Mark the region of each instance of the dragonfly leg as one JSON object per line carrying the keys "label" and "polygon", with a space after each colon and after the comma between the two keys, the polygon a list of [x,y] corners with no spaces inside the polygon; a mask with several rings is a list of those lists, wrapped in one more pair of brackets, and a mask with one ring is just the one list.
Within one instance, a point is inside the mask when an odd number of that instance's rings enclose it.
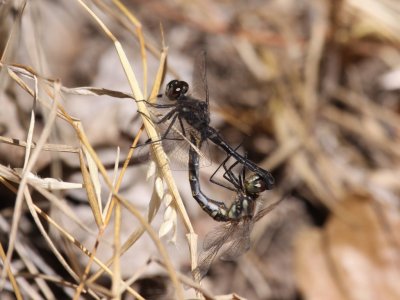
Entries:
{"label": "dragonfly leg", "polygon": [[271,173],[263,169],[258,166],[253,162],[247,159],[240,154],[236,151],[228,144],[227,144],[215,129],[209,126],[206,130],[207,137],[215,144],[228,154],[245,166],[246,168],[255,173],[264,181],[267,190],[269,190],[273,188],[275,182],[273,177]]}
{"label": "dragonfly leg", "polygon": [[173,118],[173,122],[172,120],[166,132],[170,130],[172,126],[176,119],[179,115],[178,111],[175,109],[169,112],[159,120],[155,121],[150,119],[151,118],[143,113],[144,112],[138,111],[138,113],[139,113],[145,117],[145,118],[151,122],[152,121],[154,122],[152,123],[158,124],[162,123],[171,118]]}
{"label": "dragonfly leg", "polygon": [[[211,176],[209,180],[213,183],[220,186],[228,189],[233,191],[237,191],[237,190],[240,186],[238,185],[238,181],[231,170],[234,166],[236,166],[239,162],[237,161],[228,168],[226,166],[227,161],[232,157],[229,153],[228,153],[226,158],[224,160],[219,166],[216,170]],[[228,186],[221,183],[215,180],[214,181],[214,177],[221,167],[223,167],[225,171],[223,175],[223,178],[233,185],[235,187]],[[235,152],[240,146],[242,145],[240,145],[235,148]]]}
{"label": "dragonfly leg", "polygon": [[168,120],[174,116],[174,114],[179,114],[178,110],[176,109],[174,109],[170,111],[164,116],[159,120],[153,122],[157,124],[160,124],[166,121],[167,120]]}
{"label": "dragonfly leg", "polygon": [[[166,130],[163,134],[162,139],[168,138],[167,137],[173,126],[176,120],[179,116],[179,114],[174,110],[170,112],[173,113],[173,114],[171,114],[169,113],[159,121],[156,123],[158,124],[163,122],[168,119],[172,118],[172,119]],[[175,113],[175,116],[174,114]]]}
{"label": "dragonfly leg", "polygon": [[[181,129],[181,133],[182,132],[184,136],[186,136],[185,127],[184,129],[182,118],[179,116],[178,118]],[[201,141],[199,141],[199,144],[201,144]]]}
{"label": "dragonfly leg", "polygon": [[151,107],[163,109],[164,108],[171,108],[176,107],[176,104],[166,104],[152,103],[146,100],[139,100],[135,102],[144,102],[149,106]]}
{"label": "dragonfly leg", "polygon": [[239,178],[236,176],[234,174],[232,170],[232,169],[240,162],[236,161],[228,168],[227,169],[226,164],[223,165],[225,172],[223,175],[223,178],[232,183],[235,187],[237,189],[241,187]]}

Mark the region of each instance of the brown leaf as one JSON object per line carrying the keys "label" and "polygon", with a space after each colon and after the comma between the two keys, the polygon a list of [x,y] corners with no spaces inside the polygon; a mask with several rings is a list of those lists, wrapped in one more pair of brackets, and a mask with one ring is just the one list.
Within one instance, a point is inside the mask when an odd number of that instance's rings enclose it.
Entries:
{"label": "brown leaf", "polygon": [[394,213],[397,209],[393,203],[381,203],[364,195],[352,195],[343,201],[343,205],[351,219],[349,220],[333,215],[329,219],[322,229],[310,229],[302,233],[296,243],[296,277],[301,291],[306,299],[400,299],[400,270],[399,239],[400,219],[398,215]]}

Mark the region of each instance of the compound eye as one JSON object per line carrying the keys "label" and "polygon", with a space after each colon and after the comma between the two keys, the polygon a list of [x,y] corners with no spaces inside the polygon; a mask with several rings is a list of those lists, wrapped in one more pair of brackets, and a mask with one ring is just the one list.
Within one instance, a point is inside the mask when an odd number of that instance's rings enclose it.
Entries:
{"label": "compound eye", "polygon": [[176,91],[176,87],[179,81],[177,80],[173,80],[169,82],[166,87],[165,94],[168,98],[168,99],[173,100],[177,98]]}
{"label": "compound eye", "polygon": [[252,194],[258,194],[266,190],[267,188],[265,183],[260,176],[256,174],[253,174],[246,178],[245,183],[245,189],[247,193]]}
{"label": "compound eye", "polygon": [[184,81],[172,80],[167,84],[165,94],[170,100],[176,100],[180,97],[187,93],[189,87],[187,83]]}
{"label": "compound eye", "polygon": [[180,81],[179,83],[181,90],[182,95],[186,94],[188,91],[189,87],[188,83],[184,81]]}

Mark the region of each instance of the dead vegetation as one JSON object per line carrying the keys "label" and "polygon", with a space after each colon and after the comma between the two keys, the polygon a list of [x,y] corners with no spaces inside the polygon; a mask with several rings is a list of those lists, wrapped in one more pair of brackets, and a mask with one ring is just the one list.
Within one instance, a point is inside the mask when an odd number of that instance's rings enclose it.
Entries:
{"label": "dead vegetation", "polygon": [[[0,143],[0,256],[2,261],[0,287],[3,297],[23,299],[86,298],[188,299],[199,297],[222,299],[317,299],[398,299],[400,295],[399,215],[400,133],[399,102],[400,76],[400,5],[396,0],[288,1],[130,1],[128,8],[118,1],[21,1],[0,2]],[[243,147],[251,159],[273,172],[277,182],[276,189],[263,195],[266,202],[285,197],[279,207],[258,222],[253,229],[253,248],[235,263],[216,262],[201,286],[190,279],[190,272],[197,264],[197,233],[202,238],[216,224],[200,210],[190,194],[186,171],[171,174],[163,148],[154,142],[154,161],[145,166],[127,166],[141,135],[157,141],[157,134],[148,118],[145,103],[134,99],[155,99],[169,77],[190,80],[193,56],[203,49],[208,52],[208,77],[213,125],[232,143],[244,140]],[[219,200],[227,196],[211,185],[207,191]],[[213,169],[204,168],[201,172],[205,183]]]}

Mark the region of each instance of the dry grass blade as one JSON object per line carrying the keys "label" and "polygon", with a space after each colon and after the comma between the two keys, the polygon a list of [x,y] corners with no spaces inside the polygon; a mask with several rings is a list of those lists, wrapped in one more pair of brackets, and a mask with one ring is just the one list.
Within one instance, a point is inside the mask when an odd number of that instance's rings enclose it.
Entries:
{"label": "dry grass blade", "polygon": [[[77,0],[94,19],[102,29],[113,42],[128,80],[133,92],[135,99],[144,99],[137,82],[136,77],[130,65],[126,55],[120,43],[102,22],[86,5],[83,1]],[[175,287],[178,298],[183,298],[183,293],[180,285],[178,281],[171,263],[162,245],[157,240],[157,236],[153,235],[152,228],[146,224],[146,222],[133,206],[127,201],[122,201],[123,205],[131,211],[140,221],[146,228],[156,243],[165,260],[169,274]],[[162,171],[164,175],[167,175],[167,180],[172,192],[176,198],[179,198],[179,194],[174,183],[167,164],[166,156],[160,147],[159,143],[153,143],[153,151],[155,156],[162,167]],[[137,104],[141,113],[148,118],[143,118],[143,120],[147,133],[151,140],[156,141],[158,136],[154,126],[150,122],[148,117],[149,114],[145,105],[142,101],[137,101]],[[88,147],[90,154],[95,158],[95,153],[91,151],[92,149]],[[106,177],[105,170],[100,168],[101,173]],[[113,195],[120,201],[123,199],[116,194]],[[110,182],[106,180],[110,189],[113,189]],[[87,140],[82,141],[86,144]]]}
{"label": "dry grass blade", "polygon": [[32,144],[33,133],[35,122],[35,111],[38,95],[38,81],[37,77],[34,77],[35,87],[35,91],[31,113],[30,125],[29,126],[27,136],[27,140],[25,154],[25,158],[23,168],[24,170],[29,160]]}
{"label": "dry grass blade", "polygon": [[[139,39],[141,54],[142,59],[143,75],[143,82],[144,90],[143,94],[145,99],[147,98],[147,89],[148,75],[147,60],[146,47],[142,30],[142,26],[140,22],[127,8],[121,1],[117,0],[113,0],[113,2],[123,14],[123,15],[127,17],[132,24],[136,27],[138,39]],[[152,92],[151,96],[155,96],[152,90]],[[160,60],[161,62],[162,60],[162,56]]]}
{"label": "dry grass blade", "polygon": [[[14,140],[8,137],[0,137],[1,142],[24,147],[25,153],[25,163],[21,174],[11,168],[0,166],[1,182],[12,191],[14,187],[7,181],[12,181],[18,185],[18,189],[14,207],[9,246],[2,275],[2,284],[9,268],[18,229],[18,222],[21,218],[23,199],[25,199],[29,212],[37,229],[45,241],[51,253],[57,258],[61,265],[78,284],[64,284],[75,289],[75,298],[79,298],[82,293],[88,293],[96,299],[99,294],[116,296],[126,290],[139,299],[144,299],[120,279],[122,278],[119,262],[121,256],[144,232],[148,232],[162,257],[175,288],[177,297],[183,298],[182,288],[166,250],[149,223],[153,218],[159,207],[159,201],[153,200],[149,208],[149,221],[145,220],[136,208],[117,193],[127,166],[125,165],[117,183],[111,181],[105,169],[89,141],[79,120],[71,117],[57,99],[61,93],[79,95],[106,95],[116,98],[133,98],[128,94],[107,89],[90,87],[72,88],[62,87],[58,82],[41,76],[30,67],[5,65],[3,60],[0,64],[4,72],[24,91],[34,100],[30,124],[27,131],[27,141]],[[65,189],[82,188],[81,182],[75,184],[53,178],[41,178],[32,172],[39,155],[44,150],[49,151],[77,153],[80,161],[81,171],[89,205],[98,228],[97,239],[90,251],[80,243],[73,233],[65,229],[61,222],[51,217],[34,201],[30,187],[45,197],[45,207],[49,203],[57,205],[57,209],[84,228],[83,223],[61,204],[62,198],[54,195],[55,189]],[[165,154],[154,145],[155,157],[162,157],[157,161],[162,168],[163,178],[167,182],[176,202],[169,201],[169,215],[173,217],[175,210],[171,210],[177,206],[183,216],[186,227],[193,232],[191,224],[179,195],[178,190],[168,168]],[[146,88],[142,94],[124,51],[121,45],[82,0],[78,1],[91,15],[113,41],[136,99],[142,101],[146,96]],[[113,210],[115,214],[114,238],[113,272],[95,255],[110,219],[108,217]],[[61,129],[54,123],[57,116],[73,128],[80,143],[80,148],[59,144],[45,144],[50,131]],[[63,255],[55,242],[45,229],[46,222],[61,235],[68,247],[74,244],[80,252],[89,258],[82,275],[75,269],[77,261],[69,250]],[[121,208],[127,208],[139,221],[141,227],[133,233],[128,241],[121,245]],[[111,276],[113,281],[112,293],[92,282],[89,274],[93,262],[100,266],[101,272],[105,272]],[[166,52],[165,48],[161,56],[160,67],[153,86],[151,97],[156,98],[165,70]],[[99,172],[109,188],[112,200],[103,212],[101,201]],[[138,33],[144,69],[144,85],[147,86],[147,72],[146,49],[140,23],[138,23]],[[43,109],[45,126],[37,142],[34,144],[35,132],[41,129],[41,120],[35,109],[40,105]],[[157,133],[153,125],[144,119],[145,127],[151,137],[157,140]],[[38,279],[37,284],[43,294],[48,298],[54,298],[42,282]],[[28,267],[30,275],[50,279],[50,277],[41,276],[35,268]],[[127,15],[127,11],[119,1],[115,1],[119,8]],[[146,111],[145,103],[138,101],[139,110]],[[16,297],[20,299],[17,286],[15,289]],[[53,101],[46,101],[44,96],[48,96]],[[35,83],[32,89],[29,81]],[[135,21],[131,14],[129,20]],[[58,282],[55,276],[52,281]],[[70,261],[65,259],[65,254]],[[35,293],[33,298],[38,298]]]}
{"label": "dry grass blade", "polygon": [[[47,215],[43,212],[40,209],[36,208],[36,211],[46,220],[58,230],[63,236],[65,238],[71,242],[73,244],[86,255],[89,257],[93,258],[93,261],[100,266],[103,271],[110,275],[113,275],[113,272],[94,255],[70,234]],[[141,296],[135,291],[133,289],[123,282],[121,284],[133,295],[141,300]]]}
{"label": "dry grass blade", "polygon": [[[61,190],[65,190],[80,189],[84,186],[80,183],[65,182],[52,178],[41,178],[34,174],[28,173],[27,175],[29,184],[46,189],[50,191]],[[23,173],[23,169],[10,170],[0,165],[0,173],[3,178],[8,180],[12,182],[19,183]]]}
{"label": "dry grass blade", "polygon": [[[154,286],[163,288],[161,297],[169,299],[188,298],[227,299],[290,299],[399,298],[400,196],[400,101],[400,4],[398,0],[281,1],[215,2],[90,0],[40,2],[6,1],[0,10],[0,100],[0,182],[2,199],[0,213],[0,244],[8,254],[0,253],[6,264],[2,271],[3,293],[19,298],[113,298],[157,299]],[[179,78],[189,82],[191,96],[203,99],[206,93],[196,93],[196,71],[200,68],[191,62],[202,49],[207,52],[211,124],[232,147],[244,140],[239,150],[262,168],[272,170],[276,183],[276,189],[259,196],[265,207],[284,196],[285,201],[267,215],[262,211],[251,219],[256,222],[252,231],[252,250],[235,263],[228,264],[214,260],[202,286],[176,271],[197,268],[197,238],[192,225],[205,237],[216,224],[198,207],[190,192],[187,173],[170,173],[167,157],[158,142],[162,124],[153,124],[147,113],[148,102],[169,103],[158,97],[166,80]],[[205,194],[229,206],[235,194],[207,181],[214,168],[199,168]],[[147,169],[135,165],[136,157],[150,149],[151,162]],[[220,165],[224,152],[216,151],[206,158]],[[233,256],[239,253],[239,247],[219,250]],[[44,141],[39,138],[51,126],[51,136]],[[125,164],[113,163],[120,150]],[[170,251],[166,241],[176,241],[176,248]],[[174,150],[168,156],[175,158],[184,151]],[[222,173],[212,178],[226,184]],[[182,293],[183,283],[193,288]],[[236,230],[240,240],[246,233]],[[223,242],[226,236],[212,240]],[[223,296],[213,296],[213,289]],[[179,143],[168,141],[172,148]],[[62,85],[53,78],[62,78]],[[168,108],[159,111],[161,117]],[[154,141],[146,145],[147,137]]]}
{"label": "dry grass blade", "polygon": [[62,92],[70,94],[78,95],[93,96],[101,96],[106,95],[117,98],[132,98],[132,95],[118,91],[103,88],[89,87],[84,87],[72,88],[62,87]]}
{"label": "dry grass blade", "polygon": [[[26,7],[27,1],[21,1],[19,6],[17,10],[18,14],[14,21],[14,26],[12,26],[13,29],[8,36],[7,42],[2,53],[1,59],[0,60],[1,62],[8,61],[11,59],[17,45],[16,41],[18,36],[19,36],[19,32],[21,29],[22,17]],[[3,77],[3,72],[2,70],[1,77]],[[1,82],[3,82],[2,79]]]}
{"label": "dry grass blade", "polygon": [[38,158],[42,146],[45,142],[50,134],[52,123],[55,121],[56,115],[57,102],[55,98],[52,105],[52,109],[49,115],[48,123],[46,125],[39,139],[37,144],[37,148],[33,151],[32,155],[24,170],[24,172],[18,191],[15,203],[15,213],[14,213],[10,236],[10,242],[9,247],[7,251],[7,257],[4,263],[4,268],[1,274],[0,290],[3,288],[4,282],[5,273],[10,263],[13,252],[14,245],[17,233],[23,199],[23,195],[28,179],[28,174],[32,169]]}
{"label": "dry grass blade", "polygon": [[99,201],[102,201],[97,196],[94,188],[92,179],[86,167],[82,152],[80,152],[79,155],[81,170],[86,192],[88,197],[88,201],[90,205],[97,224],[100,229],[104,225],[102,217],[102,212],[99,205]]}
{"label": "dry grass blade", "polygon": [[[23,299],[18,285],[12,272],[9,266],[6,271],[11,283],[14,290],[15,295],[18,300],[19,300]],[[1,243],[0,244],[0,256],[3,262],[4,261],[6,260],[6,254],[4,251],[4,249]]]}
{"label": "dry grass blade", "polygon": [[[79,148],[68,145],[54,144],[44,144],[42,148],[43,151],[49,151],[64,152],[77,153],[79,152]],[[13,138],[6,137],[0,136],[0,141],[1,143],[5,143],[16,146],[23,147],[27,147],[27,143],[24,141]],[[31,146],[32,149],[36,147],[36,143],[32,143]]]}
{"label": "dry grass blade", "polygon": [[[27,268],[31,274],[38,274],[39,272],[37,266],[45,271],[46,268],[46,263],[40,259],[38,255],[28,247],[23,244],[26,242],[24,238],[23,240],[17,240],[15,246],[16,251],[21,258],[21,260]],[[48,298],[54,298],[54,295],[49,287],[44,280],[35,277],[35,281],[38,285],[43,294]],[[9,231],[10,227],[6,220],[0,216],[0,226],[3,231]],[[40,260],[41,264],[35,264],[34,259]],[[26,284],[20,286],[25,290]],[[16,190],[13,191],[16,193]],[[32,297],[32,295],[29,296]]]}
{"label": "dry grass blade", "polygon": [[114,277],[113,275],[112,290],[112,294],[120,299],[122,293],[122,289],[120,285],[120,281],[122,276],[121,273],[121,264],[120,260],[121,254],[121,221],[122,217],[121,208],[121,204],[117,201],[114,213],[114,244],[113,267],[113,271]]}

